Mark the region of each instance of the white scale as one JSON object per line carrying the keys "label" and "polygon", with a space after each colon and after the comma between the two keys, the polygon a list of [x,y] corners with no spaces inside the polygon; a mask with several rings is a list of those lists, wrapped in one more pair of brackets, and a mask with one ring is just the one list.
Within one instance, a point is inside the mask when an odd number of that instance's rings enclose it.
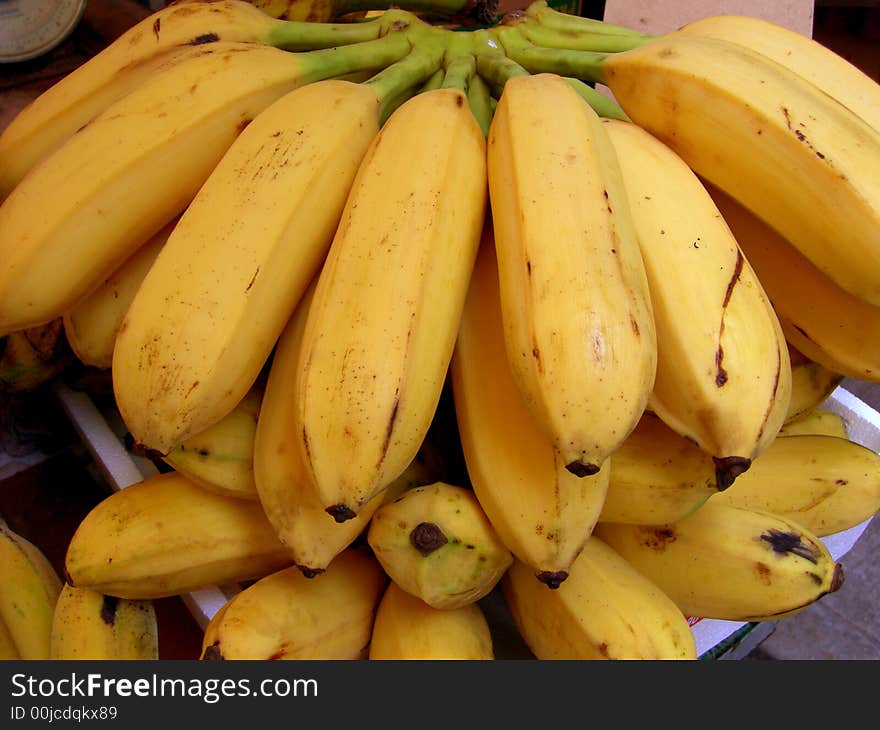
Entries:
{"label": "white scale", "polygon": [[85,5],[85,0],[0,0],[0,63],[10,63],[28,60],[41,56],[56,47],[68,37],[81,18]]}

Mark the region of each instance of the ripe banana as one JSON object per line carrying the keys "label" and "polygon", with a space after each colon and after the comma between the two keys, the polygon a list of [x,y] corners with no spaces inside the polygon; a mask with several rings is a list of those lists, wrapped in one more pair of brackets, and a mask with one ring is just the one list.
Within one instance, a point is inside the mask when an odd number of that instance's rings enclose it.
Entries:
{"label": "ripe banana", "polygon": [[272,102],[296,87],[360,67],[379,67],[402,56],[410,47],[402,31],[368,43],[306,53],[291,53],[258,44],[219,42],[202,46],[201,53],[150,77],[130,93],[107,108],[29,173],[0,206],[0,334],[38,324],[63,314],[107,278],[129,256],[186,207],[242,129]]}
{"label": "ripe banana", "polygon": [[309,578],[324,571],[335,557],[365,531],[374,512],[386,500],[394,499],[409,487],[430,483],[437,480],[439,469],[437,456],[433,452],[430,432],[413,461],[385,491],[368,502],[355,518],[339,523],[326,512],[309,478],[300,451],[293,447],[297,442],[292,404],[296,402],[296,371],[305,323],[314,292],[314,282],[306,292],[279,338],[272,358],[253,443],[253,465],[255,486],[261,505],[280,540],[289,548],[296,566]]}
{"label": "ripe banana", "polygon": [[117,334],[126,313],[139,287],[177,222],[176,217],[129,257],[96,289],[63,315],[64,329],[72,350],[80,362],[101,369],[110,369]]}
{"label": "ripe banana", "polygon": [[605,118],[604,123],[619,160],[649,282],[657,334],[658,363],[649,408],[678,433],[696,443],[716,460],[719,488],[728,487],[774,439],[788,411],[791,391],[791,368],[786,341],[766,293],[702,182],[674,151],[634,123]]}
{"label": "ripe banana", "polygon": [[291,565],[292,559],[284,545],[280,543],[257,502],[223,496],[201,488],[176,471],[152,476],[112,494],[93,507],[80,523],[69,544],[65,564],[69,583],[76,587],[86,587],[110,596],[140,600],[176,595],[213,585],[256,579]]}
{"label": "ripe banana", "polygon": [[880,129],[880,87],[875,80],[848,60],[812,38],[787,27],[756,16],[719,14],[696,19],[678,29],[675,33],[717,39],[743,45],[790,69],[857,114],[875,129]]}
{"label": "ripe banana", "polygon": [[115,598],[87,588],[77,588],[65,583],[62,589],[55,608],[51,632],[50,658],[60,660],[158,660],[158,629],[155,609],[151,601],[138,601]]}
{"label": "ripe banana", "polygon": [[457,608],[442,609],[434,608],[404,590],[392,581],[387,586],[377,609],[370,643],[369,660],[494,660],[493,640],[487,619],[478,603],[465,604]]}
{"label": "ripe banana", "polygon": [[502,581],[503,593],[520,633],[537,659],[544,660],[696,660],[695,639],[684,616],[670,598],[600,539],[592,535],[574,562],[568,580],[554,592],[534,581],[529,567],[516,560]]}
{"label": "ripe banana", "polygon": [[779,437],[803,434],[821,434],[845,438],[849,438],[846,420],[840,414],[817,408],[808,411],[783,425],[779,433]]}
{"label": "ripe banana", "polygon": [[417,453],[436,409],[449,365],[478,245],[486,206],[486,142],[461,90],[441,87],[414,96],[395,109],[367,152],[350,192],[340,224],[319,277],[305,327],[297,376],[294,431],[307,471],[326,510],[338,521],[350,520],[402,473]]}
{"label": "ripe banana", "polygon": [[712,498],[713,502],[769,512],[793,521],[821,538],[865,522],[880,511],[880,455],[865,446],[845,438],[821,434],[805,434],[777,439],[755,463],[745,479]]}
{"label": "ripe banana", "polygon": [[844,577],[842,566],[834,560],[824,543],[813,533],[785,517],[717,502],[712,498],[687,518],[666,525],[650,526],[600,523],[594,532],[643,575],[657,585],[688,616],[738,621],[757,621],[774,620],[797,613],[826,595],[839,589]]}
{"label": "ripe banana", "polygon": [[0,649],[4,658],[30,660],[49,659],[52,623],[55,606],[63,584],[54,568],[40,548],[12,530],[0,519],[0,564],[2,568],[2,581],[0,587]]}
{"label": "ripe banana", "polygon": [[378,86],[328,79],[294,90],[266,109],[237,138],[187,208],[140,287],[129,308],[119,334],[113,360],[113,385],[120,413],[138,445],[163,455],[227,415],[250,389],[307,286],[322,265],[359,163],[379,129],[382,95]]}
{"label": "ripe banana", "polygon": [[713,459],[695,444],[674,431],[655,414],[646,412],[632,432],[612,456],[611,473],[606,497],[598,518],[599,522],[617,522],[645,525],[663,524],[683,518],[700,507],[719,491]]}
{"label": "ripe banana", "polygon": [[805,356],[829,370],[865,381],[880,382],[880,307],[868,304],[843,289],[815,266],[792,245],[769,226],[719,189],[710,187],[713,197],[766,290],[774,306],[787,340]]}
{"label": "ripe banana", "polygon": [[263,381],[258,379],[232,411],[215,424],[187,439],[174,448],[163,458],[164,462],[203,488],[228,496],[254,500],[258,499],[254,476],[254,445],[257,423],[263,399]]}
{"label": "ripe banana", "polygon": [[203,640],[201,660],[354,660],[367,658],[374,617],[388,579],[375,559],[362,550],[349,548],[338,555],[322,575],[308,580],[296,567],[289,567],[266,576],[238,593],[216,614],[206,628]]}
{"label": "ripe banana", "polygon": [[876,234],[880,219],[880,131],[798,74],[755,51],[735,43],[672,33],[629,51],[607,54],[596,64],[598,73],[590,79],[604,83],[633,121],[668,144],[700,175],[725,191],[773,227],[841,288],[868,304],[880,306],[880,251]]}
{"label": "ripe banana", "polygon": [[566,578],[570,565],[598,520],[615,467],[601,469],[597,474],[581,478],[570,472],[527,408],[514,381],[506,353],[500,301],[498,274],[491,220],[487,221],[475,266],[450,369],[457,426],[470,483],[481,506],[500,539],[519,560],[530,566],[539,580],[554,588]]}
{"label": "ripe banana", "polygon": [[792,392],[789,408],[785,419],[786,423],[790,422],[822,405],[841,383],[845,379],[843,375],[827,368],[816,362],[812,361],[789,344],[788,348],[791,362],[792,384]]}
{"label": "ripe banana", "polygon": [[292,50],[305,50],[378,37],[379,27],[348,27],[293,24],[273,19],[249,3],[235,0],[212,0],[205,2],[173,3],[154,12],[127,30],[106,48],[66,75],[22,110],[0,134],[0,201],[10,193],[29,171],[109,106],[146,82],[155,74],[201,52],[207,46],[221,42],[235,42],[283,47]]}
{"label": "ripe banana", "polygon": [[409,489],[396,499],[380,506],[372,516],[367,534],[367,541],[385,571],[399,587],[437,609],[453,609],[478,601],[493,589],[512,562],[512,555],[501,541],[471,490],[442,482]]}
{"label": "ripe banana", "polygon": [[76,361],[65,333],[62,318],[58,317],[47,323],[12,332],[0,337],[0,392],[14,393],[31,391],[48,382],[63,372]]}
{"label": "ripe banana", "polygon": [[654,382],[657,349],[650,294],[619,167],[608,135],[597,115],[564,79],[551,73],[513,77],[505,85],[493,117],[488,143],[489,184],[507,354],[513,376],[526,404],[570,471],[580,476],[596,473],[635,425],[644,410]]}

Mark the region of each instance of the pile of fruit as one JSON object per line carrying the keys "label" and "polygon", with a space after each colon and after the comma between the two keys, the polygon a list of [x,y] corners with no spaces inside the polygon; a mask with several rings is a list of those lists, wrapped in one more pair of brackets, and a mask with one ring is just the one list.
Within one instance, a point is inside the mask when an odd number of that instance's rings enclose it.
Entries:
{"label": "pile of fruit", "polygon": [[762,622],[794,614],[841,587],[844,572],[821,538],[863,523],[880,511],[880,455],[848,438],[845,422],[820,407],[845,376],[880,383],[880,85],[809,38],[751,17],[713,16],[658,37],[557,11],[542,1],[490,23],[461,26],[414,9],[378,7],[354,17],[288,20],[242,0],[179,2],[155,13],[26,107],[0,136],[0,332],[7,340],[59,324],[80,363],[108,372],[131,450],[163,466],[161,473],[110,495],[85,517],[68,546],[63,583],[34,546],[6,528],[0,546],[6,579],[0,587],[0,655],[30,657],[157,657],[154,600],[216,585],[243,584],[205,630],[201,658],[493,658],[493,634],[480,602],[497,587],[525,644],[537,658],[695,659],[690,617]]}

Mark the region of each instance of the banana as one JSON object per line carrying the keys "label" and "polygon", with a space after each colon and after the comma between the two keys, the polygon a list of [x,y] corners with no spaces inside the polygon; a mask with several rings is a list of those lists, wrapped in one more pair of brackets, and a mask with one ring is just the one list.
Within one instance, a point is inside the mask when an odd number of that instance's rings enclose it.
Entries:
{"label": "banana", "polygon": [[729,489],[712,497],[712,501],[745,508],[770,512],[795,522],[822,538],[870,520],[880,509],[880,455],[871,449],[845,438],[821,434],[804,434],[777,439],[756,462],[746,478]]}
{"label": "banana", "polygon": [[63,315],[64,330],[72,350],[79,361],[86,365],[106,370],[110,368],[117,334],[126,313],[139,287],[177,222],[176,217],[125,260],[100,286]]}
{"label": "banana", "polygon": [[806,357],[828,370],[869,382],[880,382],[880,307],[868,304],[843,289],[807,259],[788,241],[731,197],[716,187],[710,187],[713,198],[765,288],[774,306],[787,340]]}
{"label": "banana", "polygon": [[322,265],[360,161],[379,130],[382,91],[379,85],[327,79],[295,90],[261,113],[232,145],[188,207],[135,296],[118,337],[113,362],[114,389],[121,414],[138,445],[162,454],[212,425],[231,411],[253,384],[307,286]]}
{"label": "banana", "polygon": [[664,524],[683,518],[700,507],[719,490],[715,465],[711,457],[695,444],[674,431],[655,414],[646,412],[632,432],[612,456],[611,473],[606,496],[597,521],[650,525]]}
{"label": "banana", "polygon": [[155,609],[151,601],[137,601],[115,598],[87,588],[77,588],[65,583],[60,593],[53,617],[50,645],[50,658],[60,660],[158,660],[158,629]]}
{"label": "banana", "polygon": [[103,50],[63,77],[18,113],[0,135],[0,201],[8,195],[27,173],[109,106],[145,83],[154,75],[201,53],[204,48],[217,43],[236,42],[304,50],[377,37],[379,29],[329,27],[325,29],[311,22],[308,26],[276,20],[246,2],[235,0],[212,0],[205,2],[174,3],[157,10],[127,30]]}
{"label": "banana", "polygon": [[719,187],[773,227],[840,288],[868,304],[880,307],[880,247],[876,234],[880,219],[880,131],[809,81],[758,52],[733,42],[672,33],[631,50],[602,56],[589,79],[606,84],[631,120],[671,146],[697,174]]}
{"label": "banana", "polygon": [[442,482],[413,488],[396,499],[380,506],[372,516],[367,534],[367,541],[384,570],[399,587],[437,609],[453,609],[476,602],[491,591],[511,564],[513,556],[501,541],[471,490]]}
{"label": "banana", "polygon": [[209,586],[256,579],[291,565],[292,559],[284,545],[280,543],[257,502],[223,496],[203,489],[178,472],[164,472],[147,478],[110,495],[93,507],[78,526],[68,546],[65,563],[69,583],[76,587],[85,587],[113,597],[141,600],[177,595]]}
{"label": "banana", "polygon": [[516,560],[501,582],[504,597],[521,635],[538,660],[696,660],[695,639],[684,616],[671,599],[599,538],[591,536],[574,562],[568,580],[556,590],[550,592],[534,580],[528,566]]}
{"label": "banana", "polygon": [[655,378],[657,347],[650,294],[619,167],[611,142],[597,115],[564,79],[552,73],[513,77],[506,83],[493,117],[488,143],[489,186],[507,354],[513,376],[529,410],[571,471],[580,476],[594,474],[627,436],[645,409]]}
{"label": "banana", "polygon": [[320,577],[308,579],[292,566],[266,576],[235,595],[210,621],[204,633],[201,660],[354,660],[367,658],[374,617],[388,579],[375,559],[362,550],[349,548],[338,555]]}
{"label": "banana", "polygon": [[487,220],[470,284],[450,370],[456,423],[469,479],[477,499],[500,539],[519,560],[530,566],[539,580],[554,588],[565,579],[570,566],[599,517],[615,467],[600,469],[597,474],[581,478],[570,472],[526,406],[513,379],[506,354],[495,249],[491,219]]}
{"label": "banana", "polygon": [[392,581],[385,590],[378,607],[372,631],[369,653],[369,660],[494,660],[493,640],[487,619],[478,603],[470,603],[456,608],[442,609],[434,608],[404,590]]}
{"label": "banana", "polygon": [[201,53],[150,77],[127,95],[111,105],[30,172],[0,206],[0,334],[44,322],[67,311],[103,281],[137,249],[177,215],[182,212],[243,128],[271,103],[298,86],[361,68],[379,67],[402,56],[409,48],[404,32],[394,32],[377,41],[297,54],[258,44],[219,42],[201,46]]}
{"label": "banana", "polygon": [[300,451],[292,446],[297,440],[291,404],[296,402],[296,371],[305,323],[314,292],[314,281],[304,295],[281,335],[273,354],[257,422],[253,445],[253,475],[258,498],[279,539],[289,548],[296,566],[309,578],[324,571],[335,557],[365,531],[374,513],[384,501],[395,499],[409,487],[436,482],[442,461],[433,445],[431,433],[427,435],[413,461],[385,491],[368,502],[355,518],[339,523],[326,512],[309,478]]}
{"label": "banana", "polygon": [[696,443],[716,460],[719,487],[727,487],[774,439],[788,411],[791,395],[791,368],[787,346],[779,322],[758,278],[699,178],[674,151],[634,123],[605,118],[604,123],[619,160],[649,282],[657,334],[658,361],[655,381],[648,407],[678,433]]}
{"label": "banana", "polygon": [[0,392],[14,393],[31,391],[47,383],[66,370],[76,361],[65,332],[62,318],[58,317],[47,323],[12,332],[0,337]]}
{"label": "banana", "polygon": [[401,474],[417,453],[437,407],[449,365],[481,233],[487,199],[485,138],[469,109],[466,95],[457,88],[438,88],[414,96],[395,108],[366,154],[351,189],[340,224],[319,277],[304,330],[296,386],[299,397],[294,403],[296,444],[322,504],[337,521],[351,519]]}
{"label": "banana", "polygon": [[802,415],[814,410],[821,406],[843,381],[844,376],[817,363],[812,361],[789,344],[788,348],[791,362],[792,384],[792,392],[788,411],[785,418],[785,423],[789,423]]}
{"label": "banana", "polygon": [[688,517],[665,525],[647,526],[600,522],[594,532],[643,575],[658,586],[687,616],[736,621],[769,621],[796,614],[822,597],[839,589],[844,579],[843,567],[834,560],[825,544],[809,530],[782,516],[716,502],[714,496]]}
{"label": "banana", "polygon": [[755,16],[716,14],[693,20],[677,30],[677,34],[713,38],[743,45],[790,69],[857,114],[875,129],[880,129],[880,87],[875,80],[844,57],[806,35],[774,22]]}
{"label": "banana", "polygon": [[41,549],[0,521],[0,564],[2,568],[2,581],[0,587],[0,648],[5,658],[19,658],[25,660],[43,660],[49,658],[52,623],[56,603],[62,587],[62,582],[54,568]]}
{"label": "banana", "polygon": [[164,462],[203,488],[228,496],[256,500],[258,496],[254,475],[254,444],[257,424],[263,399],[264,383],[259,378],[232,411],[215,424],[187,439],[174,448],[163,458]]}
{"label": "banana", "polygon": [[779,433],[779,437],[803,434],[821,434],[845,438],[849,438],[849,434],[846,419],[839,414],[819,408],[815,408],[804,413],[783,425]]}

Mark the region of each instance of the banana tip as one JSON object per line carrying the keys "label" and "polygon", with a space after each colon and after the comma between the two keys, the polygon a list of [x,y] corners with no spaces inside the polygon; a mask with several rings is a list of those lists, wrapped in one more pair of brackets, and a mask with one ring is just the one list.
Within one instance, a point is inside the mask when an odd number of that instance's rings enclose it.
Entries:
{"label": "banana tip", "polygon": [[751,460],[745,457],[733,456],[719,458],[714,456],[716,480],[716,486],[720,492],[730,487],[734,482],[736,478],[749,469],[751,465]]}
{"label": "banana tip", "polygon": [[566,470],[578,477],[584,477],[594,475],[599,472],[601,466],[590,463],[585,463],[581,461],[573,461],[565,465]]}
{"label": "banana tip", "polygon": [[356,517],[356,513],[349,507],[343,504],[337,504],[326,508],[326,512],[338,523],[341,523],[353,518]]}
{"label": "banana tip", "polygon": [[568,572],[564,571],[542,571],[537,574],[537,579],[549,588],[554,590],[559,588],[562,582],[568,578]]}
{"label": "banana tip", "polygon": [[845,574],[841,563],[836,563],[833,574],[829,592],[833,593],[840,589],[845,580]]}

